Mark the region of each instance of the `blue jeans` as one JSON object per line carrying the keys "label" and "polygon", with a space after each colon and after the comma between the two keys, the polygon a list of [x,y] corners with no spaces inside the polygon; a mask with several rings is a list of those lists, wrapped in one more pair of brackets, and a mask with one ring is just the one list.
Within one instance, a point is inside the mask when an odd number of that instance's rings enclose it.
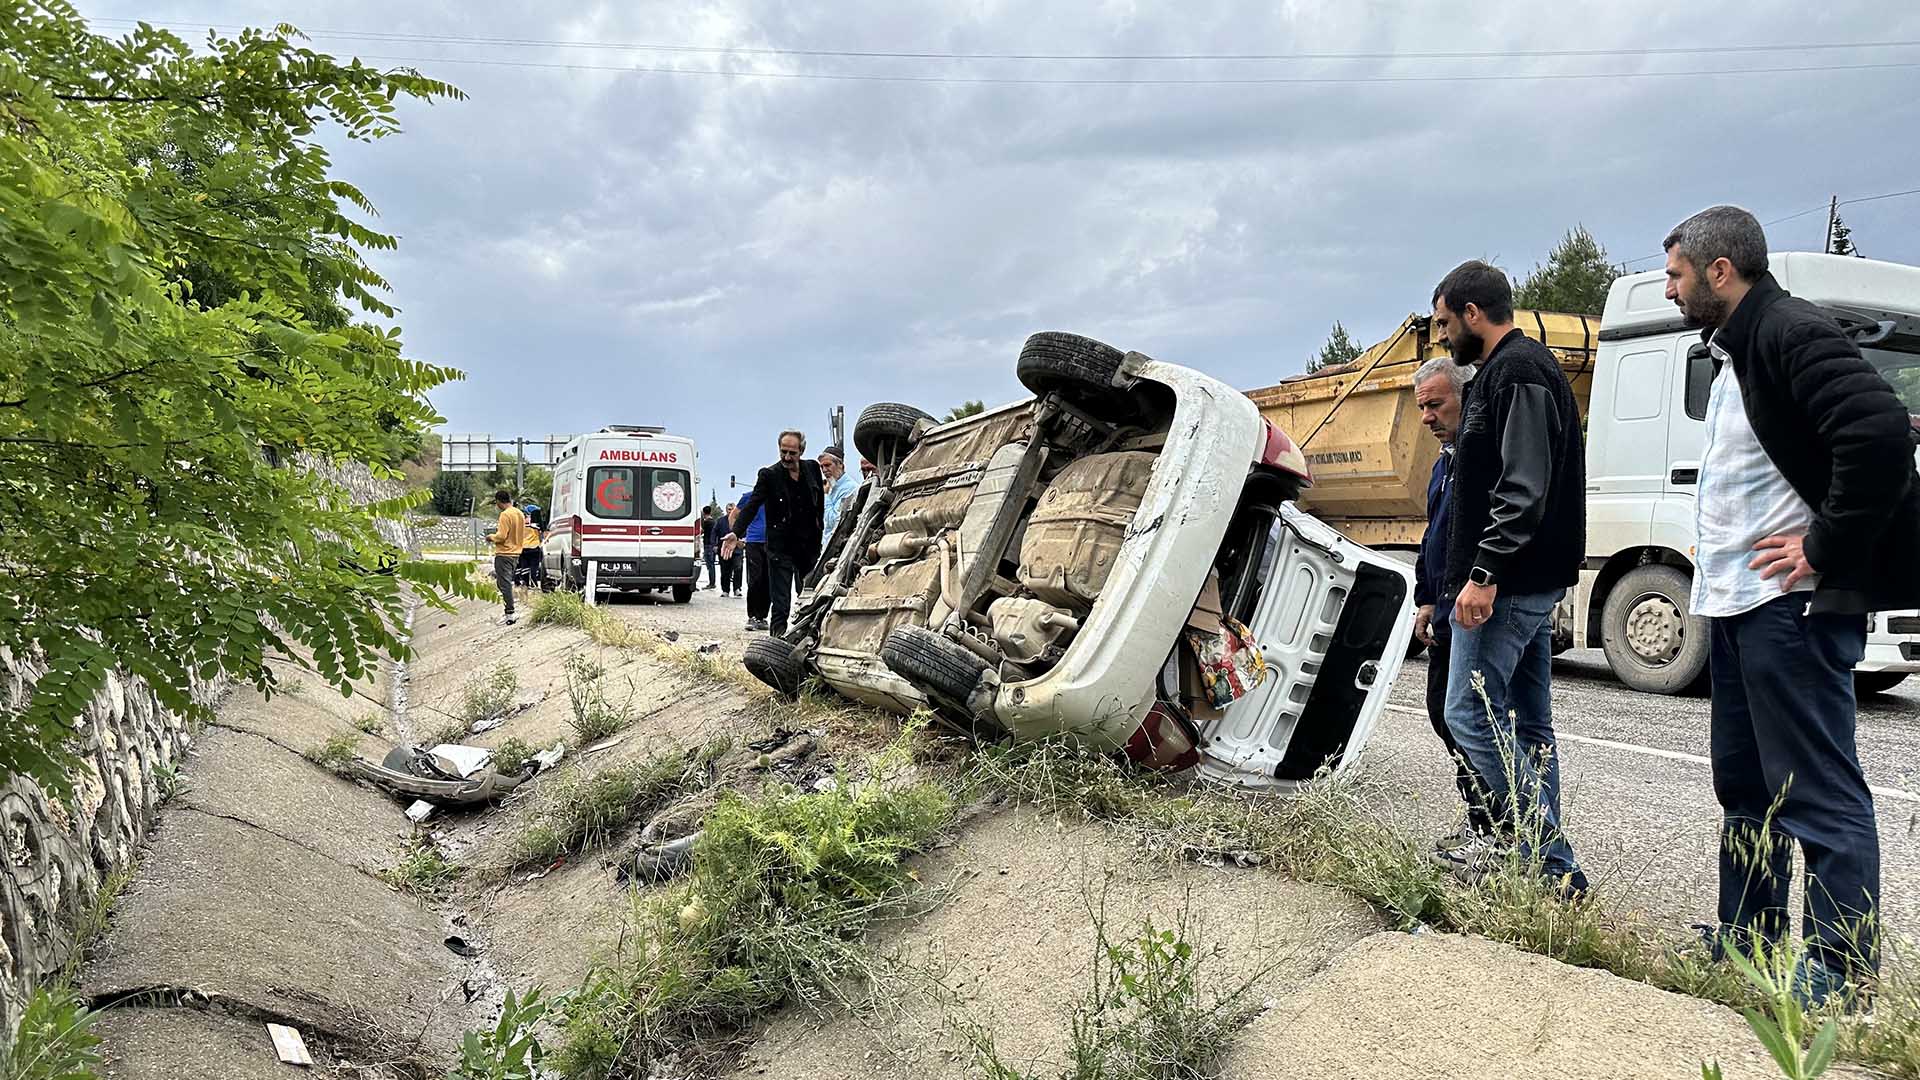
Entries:
{"label": "blue jeans", "polygon": [[[1578,860],[1561,830],[1559,766],[1551,712],[1551,612],[1565,591],[1516,595],[1498,592],[1490,619],[1479,627],[1463,627],[1452,617],[1445,718],[1457,745],[1488,790],[1490,809],[1505,827],[1538,821],[1539,854],[1548,873],[1556,877],[1578,870]],[[1472,683],[1475,672],[1483,676],[1485,701]],[[1525,842],[1534,835],[1527,829],[1520,838]]]}

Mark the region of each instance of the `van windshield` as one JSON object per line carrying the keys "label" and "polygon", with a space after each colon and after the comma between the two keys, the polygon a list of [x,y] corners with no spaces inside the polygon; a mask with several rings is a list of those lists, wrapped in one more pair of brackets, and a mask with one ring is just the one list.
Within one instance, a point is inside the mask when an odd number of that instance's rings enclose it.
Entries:
{"label": "van windshield", "polygon": [[677,520],[687,515],[690,500],[691,478],[686,470],[637,466],[600,466],[589,469],[587,480],[587,511],[592,516],[605,519],[646,520]]}

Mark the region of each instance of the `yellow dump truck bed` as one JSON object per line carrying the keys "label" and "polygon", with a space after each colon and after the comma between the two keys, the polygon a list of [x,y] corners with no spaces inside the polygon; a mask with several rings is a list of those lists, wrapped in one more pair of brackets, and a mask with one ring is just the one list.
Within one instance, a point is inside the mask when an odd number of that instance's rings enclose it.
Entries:
{"label": "yellow dump truck bed", "polygon": [[[1417,546],[1425,525],[1425,488],[1439,450],[1436,440],[1421,425],[1413,391],[1413,374],[1424,361],[1448,352],[1429,337],[1429,318],[1415,315],[1404,321],[1396,332],[1351,363],[1286,380],[1277,385],[1246,391],[1262,412],[1301,444],[1315,481],[1300,503],[1359,543],[1375,547]],[[1544,342],[1555,353],[1571,384],[1585,421],[1600,320],[1591,316],[1518,310],[1515,324],[1528,336]]]}

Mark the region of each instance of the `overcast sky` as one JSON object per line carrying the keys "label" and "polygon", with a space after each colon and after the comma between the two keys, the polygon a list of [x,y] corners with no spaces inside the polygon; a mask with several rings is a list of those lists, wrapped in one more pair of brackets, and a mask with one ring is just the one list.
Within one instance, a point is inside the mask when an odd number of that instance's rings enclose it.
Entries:
{"label": "overcast sky", "polygon": [[[462,86],[470,100],[404,110],[405,135],[336,153],[340,174],[367,191],[402,246],[370,261],[393,281],[409,354],[468,373],[433,396],[451,431],[535,435],[626,423],[661,423],[700,442],[705,492],[774,459],[774,432],[795,425],[823,447],[829,407],[898,399],[940,414],[967,398],[996,403],[1021,395],[1012,369],[1020,341],[1036,329],[1070,329],[1254,388],[1299,371],[1338,318],[1363,345],[1384,337],[1458,260],[1483,256],[1523,275],[1570,226],[1583,222],[1618,260],[1656,254],[1667,227],[1704,204],[1735,200],[1768,220],[1822,207],[1769,229],[1774,250],[1820,248],[1826,201],[1920,188],[1920,65],[1920,47],[1660,54],[1659,49],[1920,40],[1920,8],[1869,2],[1698,4],[1629,0],[1568,4],[1283,1],[1239,4],[710,0],[545,5],[351,0],[166,0],[165,6],[89,0],[80,7],[106,33],[126,18],[158,19],[196,41],[208,26],[297,24],[325,51],[414,67]],[[365,33],[554,42],[873,52],[1071,54],[1371,53],[1387,59],[1108,61],[834,57],[375,39]],[[1841,212],[1867,255],[1920,264],[1920,196],[1848,206]],[[631,71],[635,67],[926,78],[1135,80],[1121,85],[748,78]],[[1172,85],[1137,80],[1266,78],[1292,83]],[[1774,69],[1708,77],[1629,77],[1630,72]],[[1520,57],[1516,51],[1638,49],[1625,55]],[[1413,58],[1409,52],[1508,53],[1497,59]],[[1520,80],[1488,76],[1578,73],[1611,77]]]}

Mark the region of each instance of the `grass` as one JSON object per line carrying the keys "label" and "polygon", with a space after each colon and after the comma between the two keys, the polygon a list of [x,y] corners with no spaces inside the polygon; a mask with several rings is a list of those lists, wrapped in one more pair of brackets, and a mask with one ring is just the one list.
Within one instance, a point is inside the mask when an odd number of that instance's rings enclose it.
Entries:
{"label": "grass", "polygon": [[158,801],[163,804],[171,801],[191,788],[180,769],[180,763],[176,762],[156,765],[153,770],[154,781],[157,789]]}
{"label": "grass", "polygon": [[474,677],[462,690],[459,704],[455,714],[468,730],[476,724],[505,715],[512,708],[519,688],[517,675],[510,665],[501,662],[485,675]]}
{"label": "grass", "polygon": [[355,729],[365,734],[372,735],[379,735],[384,729],[385,719],[380,713],[371,711],[356,715],[351,722]]}
{"label": "grass", "polygon": [[[1213,978],[1209,964],[1224,955],[1224,949],[1197,946],[1190,907],[1183,903],[1172,927],[1159,927],[1148,917],[1131,938],[1110,938],[1103,902],[1088,907],[1096,938],[1089,987],[1069,1017],[1068,1065],[1054,1073],[1058,1080],[1196,1080],[1214,1075],[1211,1066],[1258,1010],[1252,994],[1273,964],[1224,987]],[[987,1080],[1042,1080],[1039,1074],[1014,1069],[1002,1058],[991,1032],[974,1025],[964,1032],[974,1051],[974,1065]]]}
{"label": "grass", "polygon": [[358,731],[339,733],[329,738],[319,746],[310,748],[303,755],[312,763],[340,777],[352,777],[359,744],[363,736]]}
{"label": "grass", "polygon": [[7,1080],[86,1080],[96,1075],[92,1069],[102,1061],[96,1049],[102,1040],[91,1030],[97,1013],[89,1010],[74,989],[63,981],[39,988],[30,996],[10,1045],[0,1044],[0,1078]]}
{"label": "grass", "polygon": [[672,753],[614,766],[594,773],[574,771],[546,783],[542,804],[513,842],[515,865],[548,864],[605,842],[614,832],[637,818],[655,813],[669,802],[703,784],[711,752],[706,749],[690,754]]}
{"label": "grass", "polygon": [[570,709],[570,725],[580,745],[585,746],[601,741],[628,726],[632,721],[632,700],[636,691],[630,679],[625,697],[616,703],[607,690],[604,665],[582,653],[575,653],[566,660],[563,669]]}
{"label": "grass", "polygon": [[954,802],[946,786],[914,777],[904,742],[868,761],[865,775],[817,795],[777,783],[753,796],[731,793],[721,797],[693,851],[691,875],[684,883],[639,897],[618,958],[596,970],[566,1009],[562,1044],[549,1061],[568,1080],[640,1077],[676,1054],[682,1069],[700,1070],[690,1058],[704,1041],[737,1036],[753,1018],[791,1001],[840,1000],[846,983],[872,979],[872,961],[858,940],[875,916],[903,905],[919,886],[904,860],[924,848],[953,821]]}
{"label": "grass", "polygon": [[401,860],[393,867],[382,870],[379,877],[398,890],[420,897],[430,899],[443,895],[461,875],[461,868],[447,860],[430,840],[417,835],[403,846]]}
{"label": "grass", "polygon": [[492,750],[491,759],[493,769],[504,775],[515,775],[523,771],[537,751],[535,747],[526,741],[517,737],[510,737]]}

